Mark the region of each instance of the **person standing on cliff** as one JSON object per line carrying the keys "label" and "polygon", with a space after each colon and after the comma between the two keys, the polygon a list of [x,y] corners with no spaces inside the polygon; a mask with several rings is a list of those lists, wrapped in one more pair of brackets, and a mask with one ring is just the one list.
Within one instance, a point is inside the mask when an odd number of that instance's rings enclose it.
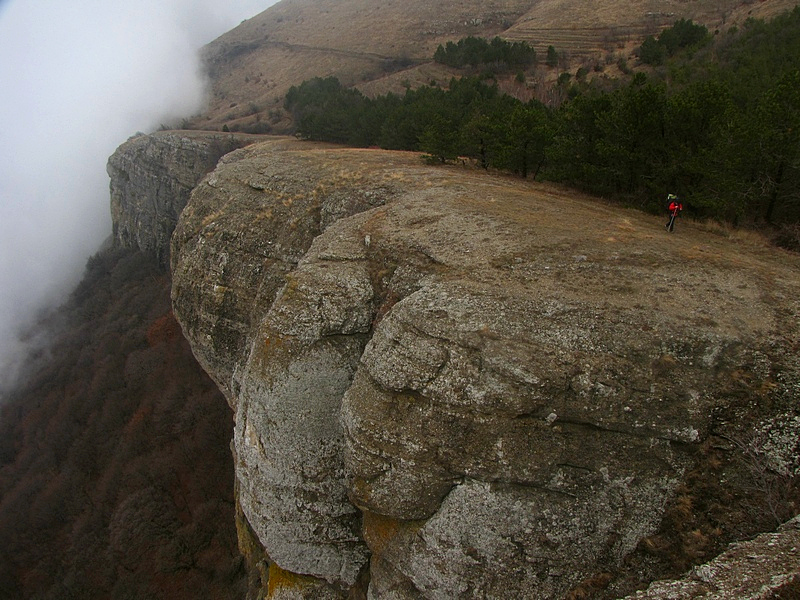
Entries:
{"label": "person standing on cliff", "polygon": [[668,207],[669,215],[669,219],[666,225],[666,229],[671,232],[674,230],[674,222],[679,213],[683,210],[683,206],[678,197],[672,194],[668,194],[667,199],[669,203]]}

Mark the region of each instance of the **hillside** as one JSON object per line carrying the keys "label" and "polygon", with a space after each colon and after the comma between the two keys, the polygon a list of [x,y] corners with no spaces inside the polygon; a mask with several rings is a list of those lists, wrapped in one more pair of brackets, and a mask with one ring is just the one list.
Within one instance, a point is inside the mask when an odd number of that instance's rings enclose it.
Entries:
{"label": "hillside", "polygon": [[703,24],[712,32],[742,23],[748,17],[767,18],[794,6],[794,2],[743,2],[739,0],[725,0],[718,2],[708,2],[701,0],[648,0],[644,2],[633,0],[608,0],[592,3],[591,8],[579,0],[543,0],[535,3],[527,13],[502,34],[506,39],[527,41],[543,52],[550,44],[574,57],[595,56],[617,51],[629,52],[633,45],[638,45],[646,35],[654,34],[682,18]]}
{"label": "hillside", "polygon": [[[609,206],[570,190],[457,166],[426,167],[415,153],[343,148],[276,138],[233,152],[195,189],[172,238],[173,307],[195,354],[235,409],[234,451],[240,515],[249,565],[268,557],[271,598],[343,598],[369,590],[369,598],[617,598],[717,555],[728,543],[771,529],[795,514],[798,503],[796,390],[799,257],[684,221],[675,235],[665,232],[662,218]],[[768,579],[800,567],[794,557],[779,572],[764,568]]]}
{"label": "hillside", "polygon": [[115,247],[90,259],[85,279],[59,313],[43,324],[54,344],[31,360],[30,378],[1,409],[0,425],[0,598],[266,598],[280,600],[484,598],[673,599],[672,591],[735,590],[722,598],[739,600],[743,584],[769,600],[798,595],[800,559],[796,552],[800,501],[800,347],[800,257],[767,245],[760,236],[681,218],[674,235],[664,231],[664,220],[566,187],[482,169],[465,160],[433,165],[419,153],[337,146],[282,137],[222,134],[221,127],[277,131],[289,124],[282,109],[284,91],[308,77],[334,75],[372,95],[449,77],[447,68],[427,62],[438,44],[468,35],[494,35],[564,46],[572,66],[596,53],[627,52],[639,36],[686,15],[716,28],[781,11],[795,2],[593,2],[562,0],[424,3],[418,0],[284,0],[210,44],[205,51],[213,85],[210,109],[192,123],[212,131],[169,131],[137,136],[122,144],[109,162]]}
{"label": "hillside", "polygon": [[[713,31],[742,21],[749,16],[767,17],[795,6],[795,0],[767,0],[759,2],[732,0],[713,2],[709,0],[634,2],[630,0],[604,0],[587,5],[576,0],[515,0],[426,2],[422,0],[284,0],[245,22],[206,46],[205,58],[212,83],[209,106],[203,115],[190,122],[200,129],[221,129],[223,125],[267,133],[287,131],[288,123],[281,109],[287,89],[315,76],[334,76],[371,94],[402,91],[406,85],[418,86],[434,80],[447,81],[452,73],[430,63],[437,45],[471,35],[526,40],[542,52],[551,44],[565,54],[573,70],[589,59],[592,63],[611,55],[627,56],[646,34],[656,32],[680,18],[693,18]],[[539,77],[553,80],[558,73],[541,72]]]}
{"label": "hillside", "polygon": [[232,430],[230,413],[221,394],[196,362],[170,310],[168,274],[148,256],[138,251],[105,250],[90,259],[84,279],[68,300],[32,333],[50,339],[48,347],[28,361],[27,380],[5,399],[0,414],[0,599],[9,600],[32,598],[102,598],[242,599],[247,581],[237,549],[232,464],[228,443]]}

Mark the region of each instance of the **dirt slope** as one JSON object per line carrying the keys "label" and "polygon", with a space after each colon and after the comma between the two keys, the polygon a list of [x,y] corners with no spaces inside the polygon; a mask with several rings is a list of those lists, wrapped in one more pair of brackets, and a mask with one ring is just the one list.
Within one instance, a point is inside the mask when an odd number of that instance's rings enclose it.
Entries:
{"label": "dirt slope", "polygon": [[287,125],[281,112],[283,98],[288,88],[314,76],[335,76],[348,85],[357,85],[367,93],[402,92],[404,85],[420,85],[434,79],[446,82],[452,72],[428,65],[437,45],[470,35],[525,40],[543,52],[551,44],[576,66],[581,60],[596,60],[611,53],[629,53],[642,39],[681,18],[690,18],[707,25],[712,32],[751,17],[768,17],[795,6],[795,0],[740,1],[680,0],[602,0],[590,3],[573,0],[448,0],[432,3],[422,0],[284,0],[246,21],[208,45],[204,52],[212,83],[208,110],[193,123],[197,128],[220,129],[225,124],[262,132],[281,132]]}

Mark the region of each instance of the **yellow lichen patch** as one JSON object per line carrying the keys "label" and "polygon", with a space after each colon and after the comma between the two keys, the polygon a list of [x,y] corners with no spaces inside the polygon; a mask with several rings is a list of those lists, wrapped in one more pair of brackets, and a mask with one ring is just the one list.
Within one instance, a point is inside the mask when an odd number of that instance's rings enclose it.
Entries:
{"label": "yellow lichen patch", "polygon": [[266,598],[273,598],[278,591],[282,589],[288,588],[301,590],[317,583],[317,580],[309,576],[302,575],[281,569],[278,565],[273,562],[269,567]]}
{"label": "yellow lichen patch", "polygon": [[393,540],[399,536],[415,535],[426,521],[404,520],[394,518],[364,510],[363,515],[363,538],[374,555],[380,555]]}
{"label": "yellow lichen patch", "polygon": [[285,339],[280,336],[266,336],[261,346],[262,351],[261,354],[261,360],[265,363],[269,362],[271,358],[275,356],[275,354],[280,352],[284,345]]}
{"label": "yellow lichen patch", "polygon": [[237,533],[238,549],[244,560],[248,571],[256,571],[260,573],[262,585],[266,584],[267,576],[264,567],[269,561],[269,557],[243,512],[239,500],[239,486],[236,482],[234,489],[236,511],[235,512],[235,525]]}
{"label": "yellow lichen patch", "polygon": [[386,547],[391,540],[400,532],[402,524],[400,520],[364,510],[363,517],[363,533],[365,541],[372,552],[379,555]]}
{"label": "yellow lichen patch", "polygon": [[364,510],[362,524],[362,535],[370,550],[375,558],[385,552],[394,541],[399,538],[407,539],[418,534],[425,524],[425,520],[402,520]]}
{"label": "yellow lichen patch", "polygon": [[284,302],[291,299],[296,294],[300,293],[302,291],[300,279],[294,273],[290,273],[285,276],[286,284],[280,293]]}
{"label": "yellow lichen patch", "polygon": [[264,351],[267,352],[272,351],[283,346],[284,340],[282,337],[276,336],[274,337],[266,337],[264,340]]}
{"label": "yellow lichen patch", "polygon": [[264,551],[255,535],[241,512],[237,512],[235,520],[235,524],[237,532],[238,548],[240,553],[248,563],[255,564],[263,558]]}

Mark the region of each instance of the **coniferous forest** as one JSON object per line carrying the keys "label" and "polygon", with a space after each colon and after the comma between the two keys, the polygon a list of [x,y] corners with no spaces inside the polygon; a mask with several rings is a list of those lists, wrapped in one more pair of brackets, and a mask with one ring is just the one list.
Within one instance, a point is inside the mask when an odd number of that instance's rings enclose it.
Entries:
{"label": "coniferous forest", "polygon": [[743,27],[712,35],[704,27],[682,19],[656,37],[648,37],[639,50],[640,67],[617,79],[563,75],[559,79],[565,100],[555,107],[535,100],[524,102],[500,92],[497,82],[500,73],[517,72],[518,80],[524,80],[524,67],[539,60],[527,44],[467,39],[438,48],[433,60],[465,71],[445,85],[435,83],[405,92],[370,98],[332,78],[314,78],[290,89],[284,104],[294,117],[297,135],[305,139],[424,152],[430,161],[443,163],[465,156],[485,169],[497,169],[540,180],[556,181],[649,211],[664,211],[663,200],[668,192],[680,195],[690,215],[740,225],[773,226],[784,234],[777,242],[796,249],[800,202],[800,7],[767,23],[750,19]]}

